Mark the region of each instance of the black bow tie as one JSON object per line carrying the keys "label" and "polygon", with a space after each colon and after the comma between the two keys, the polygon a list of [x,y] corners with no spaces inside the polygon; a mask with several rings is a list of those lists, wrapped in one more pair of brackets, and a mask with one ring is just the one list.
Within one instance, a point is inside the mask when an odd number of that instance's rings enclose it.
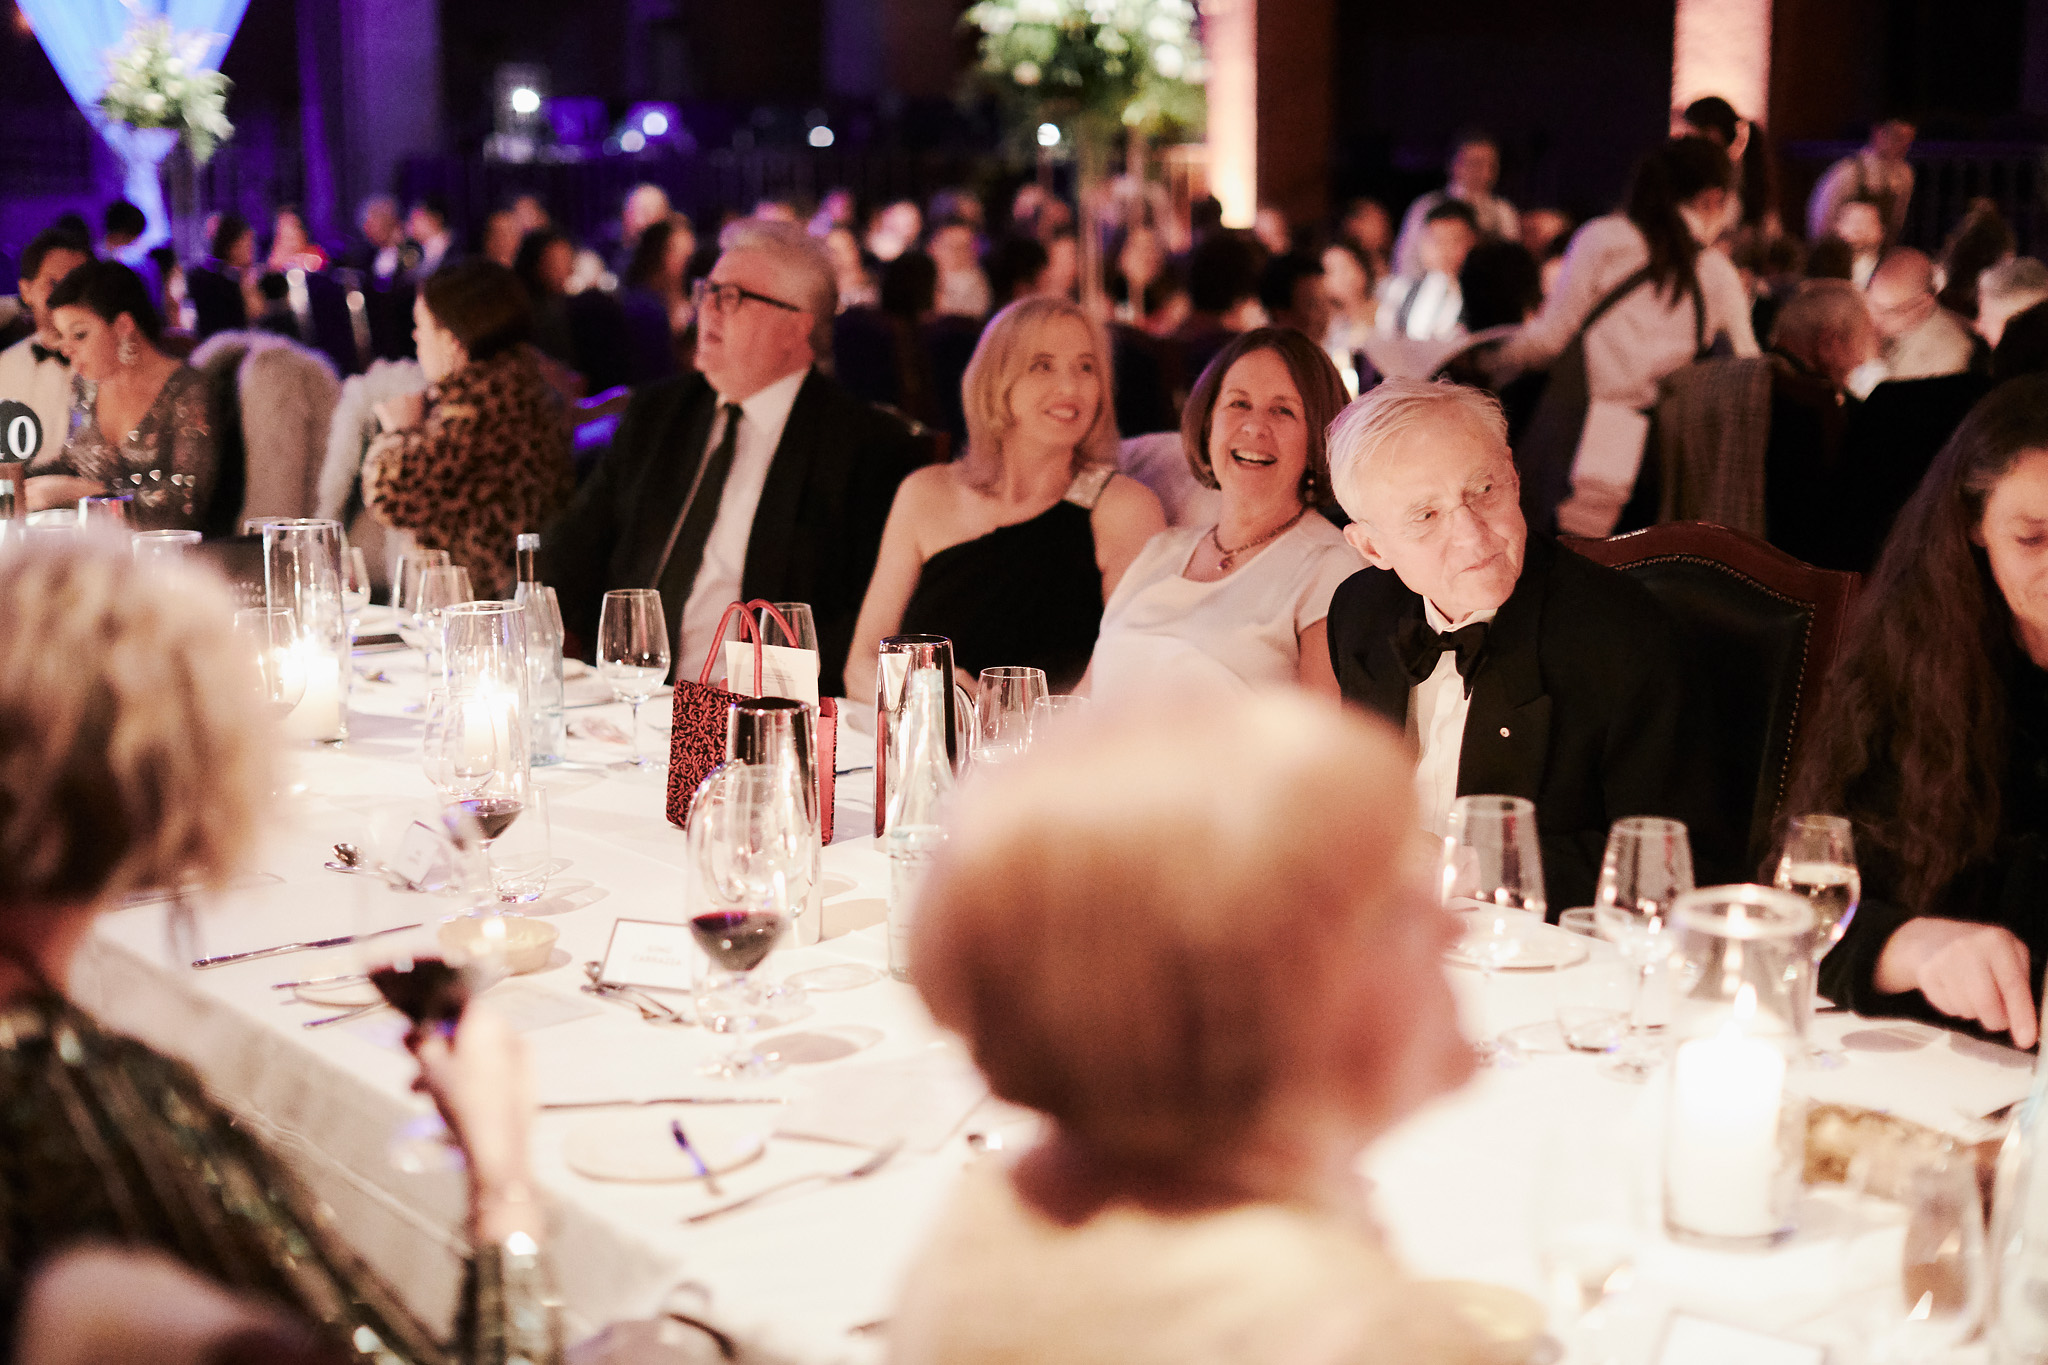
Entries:
{"label": "black bow tie", "polygon": [[38,342],[30,341],[30,348],[33,360],[39,364],[53,359],[60,363],[68,366],[68,360],[61,349],[47,347]]}
{"label": "black bow tie", "polygon": [[1464,693],[1469,699],[1474,674],[1485,647],[1489,623],[1475,622],[1449,632],[1438,633],[1421,618],[1411,618],[1401,623],[1395,639],[1396,652],[1412,684],[1420,685],[1434,672],[1442,653],[1455,652],[1455,668],[1465,684]]}

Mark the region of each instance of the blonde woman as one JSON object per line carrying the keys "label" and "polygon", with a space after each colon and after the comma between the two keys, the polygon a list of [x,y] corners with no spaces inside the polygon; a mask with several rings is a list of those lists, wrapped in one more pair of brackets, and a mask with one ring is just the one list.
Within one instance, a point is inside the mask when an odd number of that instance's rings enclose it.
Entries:
{"label": "blonde woman", "polygon": [[191,1068],[104,1028],[67,996],[72,965],[98,914],[137,890],[223,882],[249,858],[270,777],[267,739],[249,720],[247,658],[230,631],[231,600],[218,578],[195,570],[143,571],[123,544],[33,542],[0,555],[0,795],[0,1152],[0,1332],[12,1342],[30,1270],[58,1248],[95,1241],[163,1252],[220,1286],[292,1314],[337,1358],[489,1365],[560,1358],[526,1146],[532,1102],[519,1039],[483,1007],[470,1010],[450,1035],[423,1027],[407,1040],[422,1064],[420,1087],[433,1095],[468,1160],[470,1257],[456,1345],[442,1346],[332,1232],[323,1206],[207,1092]]}
{"label": "blonde woman", "polygon": [[1427,1288],[1407,1277],[1374,1227],[1358,1159],[1375,1137],[1472,1073],[1441,956],[1458,931],[1430,891],[1429,858],[1415,856],[1407,756],[1393,727],[1296,694],[1272,692],[1209,708],[1105,709],[1040,745],[998,780],[961,795],[948,843],[923,886],[911,946],[914,980],[935,1021],[963,1039],[995,1095],[1044,1115],[1041,1139],[1013,1162],[989,1158],[967,1171],[908,1278],[889,1333],[894,1365],[1300,1365],[1460,1365],[1489,1358]]}
{"label": "blonde woman", "polygon": [[862,605],[846,672],[848,696],[871,694],[881,638],[901,632],[935,633],[952,639],[956,666],[971,675],[990,665],[1042,667],[1055,690],[1069,690],[1086,670],[1106,600],[1146,541],[1166,526],[1159,502],[1147,487],[1117,473],[1109,343],[1100,326],[1067,299],[1031,298],[1002,309],[984,331],[962,381],[969,440],[961,459],[914,472],[900,486],[888,518],[875,571]]}

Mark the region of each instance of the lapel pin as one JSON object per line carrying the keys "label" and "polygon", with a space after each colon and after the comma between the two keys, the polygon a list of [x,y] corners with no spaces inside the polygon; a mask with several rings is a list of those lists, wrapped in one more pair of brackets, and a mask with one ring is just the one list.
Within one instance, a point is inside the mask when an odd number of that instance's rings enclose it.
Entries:
{"label": "lapel pin", "polygon": [[1508,727],[1503,726],[1500,729],[1499,733],[1501,737],[1506,738],[1510,737],[1510,731]]}

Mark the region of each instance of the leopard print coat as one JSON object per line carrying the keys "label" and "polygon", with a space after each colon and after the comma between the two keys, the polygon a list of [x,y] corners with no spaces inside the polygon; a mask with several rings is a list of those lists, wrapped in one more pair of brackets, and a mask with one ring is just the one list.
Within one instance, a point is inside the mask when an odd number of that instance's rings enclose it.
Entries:
{"label": "leopard print coat", "polygon": [[482,361],[472,361],[428,391],[424,415],[419,425],[375,436],[364,459],[362,482],[365,506],[383,524],[411,533],[422,547],[447,550],[453,563],[467,568],[479,599],[509,598],[513,589],[515,536],[522,531],[538,531],[566,507],[574,485],[567,420],[528,348],[522,346]]}

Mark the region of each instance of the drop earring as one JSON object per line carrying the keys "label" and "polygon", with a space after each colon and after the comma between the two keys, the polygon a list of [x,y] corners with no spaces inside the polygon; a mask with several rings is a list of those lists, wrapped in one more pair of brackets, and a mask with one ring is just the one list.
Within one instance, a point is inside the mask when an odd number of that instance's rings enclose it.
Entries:
{"label": "drop earring", "polygon": [[137,349],[133,336],[124,336],[117,347],[117,362],[124,367],[132,367],[137,361]]}

